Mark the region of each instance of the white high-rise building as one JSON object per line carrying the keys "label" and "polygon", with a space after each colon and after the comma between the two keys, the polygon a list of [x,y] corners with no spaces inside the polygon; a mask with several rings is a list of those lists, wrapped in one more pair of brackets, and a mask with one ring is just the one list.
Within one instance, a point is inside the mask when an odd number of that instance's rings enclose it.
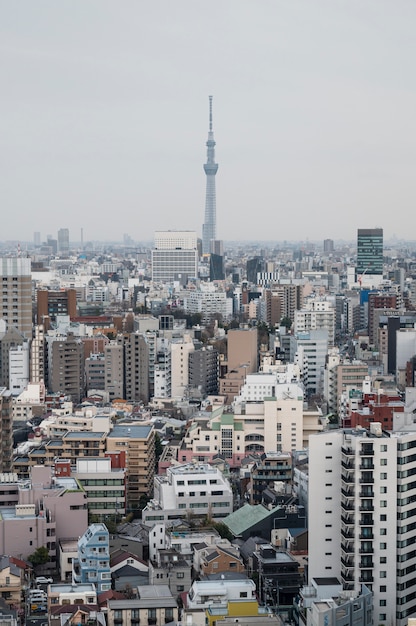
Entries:
{"label": "white high-rise building", "polygon": [[373,591],[374,598],[374,623],[405,626],[409,617],[416,616],[416,479],[416,432],[388,433],[381,430],[381,424],[375,422],[370,430],[336,430],[311,436],[309,440],[309,512],[313,511],[309,518],[309,581],[315,578],[338,578],[347,590],[359,590],[362,582]]}
{"label": "white high-rise building", "polygon": [[13,396],[17,396],[23,392],[29,382],[29,344],[26,340],[22,345],[16,346],[10,349],[9,354],[9,388]]}
{"label": "white high-rise building", "polygon": [[196,231],[157,231],[155,234],[155,247],[152,251],[152,281],[159,283],[171,283],[176,281],[183,285],[187,282],[189,278],[196,278],[198,274],[198,262],[197,239]]}
{"label": "white high-rise building", "polygon": [[335,309],[328,300],[312,299],[306,301],[304,308],[295,311],[294,324],[294,330],[295,334],[312,330],[328,330],[328,343],[329,347],[334,346],[335,330]]}

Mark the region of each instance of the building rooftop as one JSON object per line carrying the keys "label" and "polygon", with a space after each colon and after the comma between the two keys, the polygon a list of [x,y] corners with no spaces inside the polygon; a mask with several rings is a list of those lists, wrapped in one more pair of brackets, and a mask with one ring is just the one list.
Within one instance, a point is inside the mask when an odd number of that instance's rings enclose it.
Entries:
{"label": "building rooftop", "polygon": [[136,425],[117,425],[108,433],[108,438],[126,438],[143,439],[147,439],[152,429],[152,426]]}

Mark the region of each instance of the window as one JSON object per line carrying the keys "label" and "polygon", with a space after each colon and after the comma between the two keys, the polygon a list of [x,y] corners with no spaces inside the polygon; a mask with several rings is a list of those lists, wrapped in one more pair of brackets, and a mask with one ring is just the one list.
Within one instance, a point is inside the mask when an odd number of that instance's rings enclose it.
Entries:
{"label": "window", "polygon": [[380,613],[379,616],[379,621],[381,622],[385,621],[387,617],[385,613]]}
{"label": "window", "polygon": [[387,576],[387,572],[385,571],[380,571],[380,578],[386,578]]}
{"label": "window", "polygon": [[380,543],[380,550],[384,550],[387,549],[387,544],[385,543]]}
{"label": "window", "polygon": [[380,531],[380,535],[386,535],[387,533],[387,529],[385,528],[381,528]]}
{"label": "window", "polygon": [[381,502],[380,500],[380,507],[385,507],[383,508],[387,507],[387,501],[382,500]]}
{"label": "window", "polygon": [[387,488],[386,486],[382,486],[381,488],[380,486],[380,493],[387,493]]}
{"label": "window", "polygon": [[381,446],[380,444],[380,451],[383,452],[387,452],[387,446],[386,444],[382,444]]}
{"label": "window", "polygon": [[240,598],[247,598],[248,596],[247,597],[247,592],[240,592]]}
{"label": "window", "polygon": [[381,514],[380,517],[380,521],[387,521],[387,515],[385,514]]}
{"label": "window", "polygon": [[387,473],[383,472],[381,473],[380,474],[380,479],[383,480],[387,479]]}
{"label": "window", "polygon": [[380,585],[380,593],[385,593],[387,589],[386,585]]}
{"label": "window", "polygon": [[183,579],[184,577],[184,572],[177,572],[176,577],[179,579]]}
{"label": "window", "polygon": [[386,458],[382,458],[381,460],[380,458],[380,465],[387,465],[387,460]]}
{"label": "window", "polygon": [[387,563],[387,557],[383,556],[384,557],[380,557],[380,564],[384,564]]}

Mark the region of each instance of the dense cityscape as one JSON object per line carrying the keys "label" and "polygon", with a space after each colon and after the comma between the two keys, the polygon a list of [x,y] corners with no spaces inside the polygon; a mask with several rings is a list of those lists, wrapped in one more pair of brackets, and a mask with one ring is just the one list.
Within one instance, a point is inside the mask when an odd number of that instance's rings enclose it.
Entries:
{"label": "dense cityscape", "polygon": [[416,440],[416,243],[383,238],[383,228],[358,227],[356,241],[225,242],[217,237],[215,140],[213,126],[213,98],[209,96],[205,214],[201,230],[158,230],[152,242],[138,242],[131,231],[119,242],[84,241],[82,225],[76,234],[64,226],[54,235],[35,232],[32,240],[1,243],[0,346],[0,527],[1,619],[4,624],[60,624],[225,626],[231,623],[321,626],[410,624],[416,612],[415,454]]}

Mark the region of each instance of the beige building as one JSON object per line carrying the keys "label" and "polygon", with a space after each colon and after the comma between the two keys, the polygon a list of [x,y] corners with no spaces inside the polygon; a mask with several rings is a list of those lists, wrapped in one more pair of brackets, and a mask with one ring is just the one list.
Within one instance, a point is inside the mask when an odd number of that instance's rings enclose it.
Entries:
{"label": "beige building", "polygon": [[127,509],[135,509],[139,507],[140,496],[151,495],[153,488],[153,480],[155,472],[155,434],[152,426],[143,426],[123,424],[117,424],[107,436],[106,447],[108,452],[117,452],[124,451],[126,455],[126,468],[127,484],[126,503]]}
{"label": "beige building", "polygon": [[11,257],[9,258],[0,258],[0,278],[2,282],[2,289],[0,293],[0,317],[6,321],[9,328],[13,327],[20,331],[29,340],[32,335],[32,294],[31,271],[31,262],[30,258]]}
{"label": "beige building", "polygon": [[122,342],[112,341],[104,347],[104,389],[108,392],[110,401],[124,398],[124,352]]}
{"label": "beige building", "polygon": [[218,454],[224,455],[232,467],[239,467],[243,458],[251,453],[284,452],[292,452],[307,447],[310,434],[314,434],[323,430],[320,413],[316,411],[308,411],[304,409],[302,388],[295,384],[277,386],[273,396],[265,398],[261,401],[241,402],[235,404],[233,413],[225,413],[221,407],[214,412],[194,419],[186,434],[178,456],[179,462],[188,462],[192,461],[209,462]]}
{"label": "beige building", "polygon": [[257,328],[249,328],[245,329],[230,329],[227,334],[228,353],[227,358],[228,368],[228,372],[242,366],[246,366],[246,374],[256,372],[258,368],[258,347],[257,343],[258,337]]}
{"label": "beige building", "polygon": [[149,399],[149,348],[144,335],[136,333],[131,333],[124,336],[124,352],[125,360],[124,364],[125,370],[125,399],[129,401],[138,402],[142,401],[147,403]]}

